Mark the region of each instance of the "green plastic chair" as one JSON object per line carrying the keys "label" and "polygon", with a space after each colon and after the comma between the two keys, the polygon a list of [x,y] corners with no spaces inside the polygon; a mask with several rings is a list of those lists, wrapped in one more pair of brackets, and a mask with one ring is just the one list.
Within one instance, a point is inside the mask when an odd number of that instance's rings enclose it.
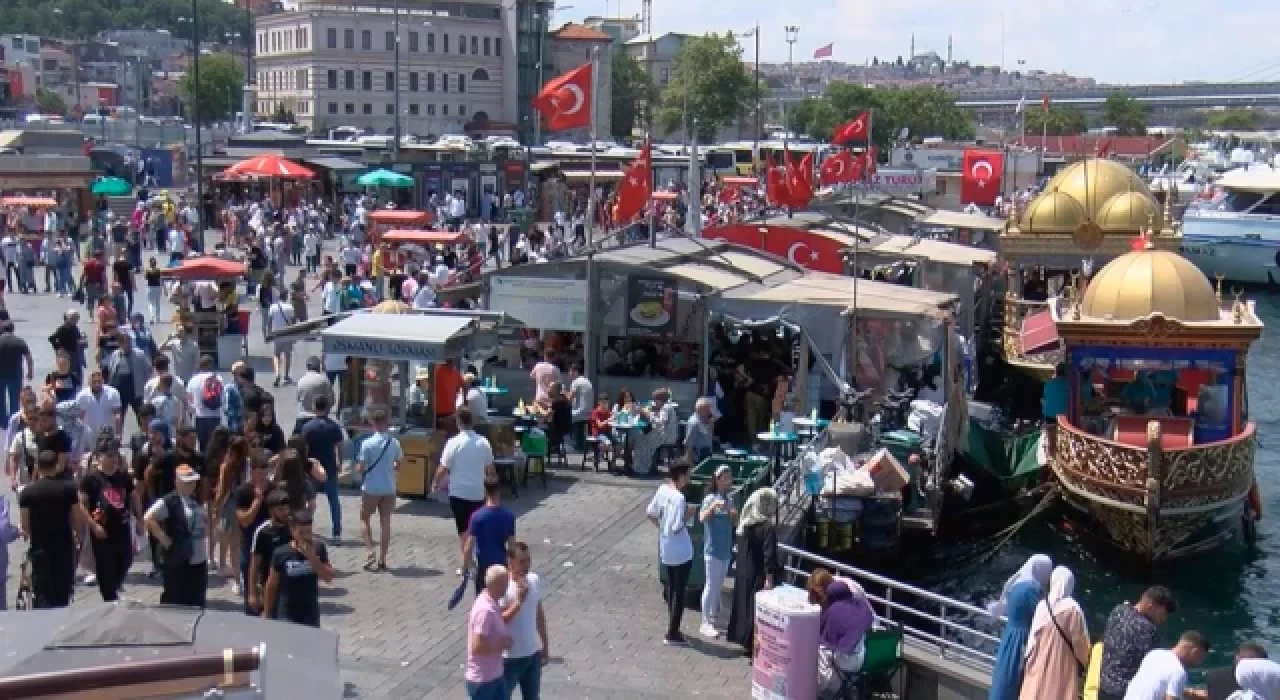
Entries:
{"label": "green plastic chair", "polygon": [[903,663],[903,645],[904,635],[901,627],[896,625],[890,629],[870,630],[864,640],[865,651],[863,665],[858,671],[848,673],[835,669],[841,680],[840,687],[834,697],[843,699],[850,698],[860,699],[869,697],[871,692],[889,686]]}
{"label": "green plastic chair", "polygon": [[544,432],[531,430],[526,432],[521,441],[521,447],[526,457],[526,467],[521,486],[527,486],[529,472],[533,472],[540,475],[542,485],[545,489],[547,485],[547,462],[550,449],[549,439]]}

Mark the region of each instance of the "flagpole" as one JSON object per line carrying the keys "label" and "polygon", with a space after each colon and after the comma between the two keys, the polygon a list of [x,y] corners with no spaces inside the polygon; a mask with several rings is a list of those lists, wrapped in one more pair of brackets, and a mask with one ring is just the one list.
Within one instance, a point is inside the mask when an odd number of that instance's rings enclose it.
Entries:
{"label": "flagpole", "polygon": [[[647,203],[648,215],[648,231],[650,246],[652,248],[656,248],[656,204],[653,195],[656,190],[656,184],[654,176],[654,170],[651,161],[648,169],[649,189],[649,199]],[[646,130],[644,145],[649,146],[651,133]],[[651,149],[646,152],[650,159],[652,153]]]}
{"label": "flagpole", "polygon": [[[855,227],[853,264],[851,327],[851,336],[853,344],[852,350],[856,366],[858,347],[858,331],[857,327],[858,317],[858,284],[860,273],[858,266],[861,234],[860,207],[860,200],[861,188],[855,184],[854,201],[855,207],[854,223]],[[873,145],[874,107],[868,109],[866,148],[863,159],[863,171],[859,176],[864,179],[868,178],[872,165],[870,161]]]}
{"label": "flagpole", "polygon": [[690,131],[690,151],[688,176],[689,180],[688,195],[689,200],[687,229],[690,236],[696,239],[701,237],[701,178],[698,160],[698,145],[696,117],[690,120],[692,127]]}
{"label": "flagpole", "polygon": [[[596,265],[594,258],[594,245],[595,211],[597,115],[596,102],[598,79],[598,47],[593,47],[591,53],[591,94],[589,135],[590,145],[587,212],[586,223],[586,276],[588,299],[597,298],[598,284]],[[588,303],[583,337],[584,359],[584,370],[588,380],[597,385],[597,329],[598,319],[597,304]]]}

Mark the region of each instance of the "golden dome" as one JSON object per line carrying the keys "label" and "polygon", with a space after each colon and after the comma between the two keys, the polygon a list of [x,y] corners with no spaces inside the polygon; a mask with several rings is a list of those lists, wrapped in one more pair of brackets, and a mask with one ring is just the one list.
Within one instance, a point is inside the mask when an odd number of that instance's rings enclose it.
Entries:
{"label": "golden dome", "polygon": [[[1148,214],[1160,211],[1145,182],[1124,164],[1105,159],[1089,158],[1067,165],[1048,182],[1043,193],[1030,203],[1023,216],[1020,227],[1022,233],[1071,233],[1082,222],[1093,221],[1109,232],[1136,233],[1148,224]],[[1054,200],[1050,210],[1055,212],[1064,208],[1063,199],[1069,199],[1080,208],[1081,214],[1074,224],[1067,225],[1070,218],[1062,218],[1061,214],[1046,217],[1040,209],[1041,202],[1047,198]],[[1104,222],[1103,214],[1109,214]]]}
{"label": "golden dome", "polygon": [[1155,200],[1136,190],[1117,194],[1106,201],[1097,211],[1095,222],[1105,231],[1133,232],[1159,221],[1161,214],[1157,207]]}
{"label": "golden dome", "polygon": [[1108,263],[1089,282],[1080,310],[1083,316],[1119,321],[1131,321],[1158,313],[1168,318],[1185,322],[1217,321],[1220,317],[1219,302],[1210,281],[1191,263],[1176,253],[1156,250],[1145,250],[1125,254]]}
{"label": "golden dome", "polygon": [[1077,200],[1065,193],[1052,190],[1047,190],[1028,205],[1022,219],[1022,231],[1030,233],[1071,233],[1086,220],[1086,211]]}

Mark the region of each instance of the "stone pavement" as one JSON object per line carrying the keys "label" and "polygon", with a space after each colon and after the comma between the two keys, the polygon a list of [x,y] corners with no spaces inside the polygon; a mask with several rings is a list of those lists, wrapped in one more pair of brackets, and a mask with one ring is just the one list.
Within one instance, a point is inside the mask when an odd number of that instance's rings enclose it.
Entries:
{"label": "stone pavement", "polygon": [[[666,622],[657,576],[655,531],[644,517],[644,509],[657,483],[574,472],[552,479],[546,490],[534,483],[510,504],[517,513],[519,537],[530,543],[535,569],[544,579],[553,660],[543,674],[544,697],[557,699],[746,698],[750,693],[748,664],[727,645],[698,637],[698,612],[687,611],[683,626],[692,648],[666,648],[660,641]],[[322,626],[340,634],[340,664],[347,698],[464,698],[466,603],[450,613],[444,605],[459,579],[453,574],[460,556],[448,507],[431,501],[401,500],[394,520],[389,572],[362,572],[364,549],[359,545],[358,496],[346,491],[342,497],[344,546],[329,550],[339,575],[331,585],[322,586]],[[35,356],[37,383],[53,367],[53,354],[46,339],[73,303],[52,295],[7,294],[9,312]],[[294,387],[271,388],[270,366],[255,308],[249,358],[258,373],[258,382],[276,396],[281,425],[291,429],[295,413]],[[144,575],[150,564],[136,563],[126,583],[126,598],[157,602],[161,586]],[[210,607],[240,609],[228,582],[213,576],[210,585]],[[10,592],[15,591],[22,544],[15,544],[10,556]],[[317,344],[299,344],[294,379],[301,375],[305,356],[320,352]],[[328,535],[331,528],[327,503],[317,507],[316,532]],[[77,585],[79,602],[98,600],[96,587]],[[154,332],[161,341],[171,328],[163,323]]]}

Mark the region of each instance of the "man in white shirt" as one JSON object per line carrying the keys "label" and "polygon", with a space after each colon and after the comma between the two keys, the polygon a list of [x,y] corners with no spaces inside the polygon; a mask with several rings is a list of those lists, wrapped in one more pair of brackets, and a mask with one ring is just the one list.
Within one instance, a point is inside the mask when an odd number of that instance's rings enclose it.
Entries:
{"label": "man in white shirt", "polygon": [[89,376],[89,384],[76,395],[76,404],[84,417],[83,421],[92,435],[97,436],[104,427],[110,427],[117,437],[122,435],[123,406],[119,392],[114,388],[105,384],[101,369],[94,369]]}
{"label": "man in white shirt", "polygon": [[201,450],[206,450],[213,431],[222,423],[227,400],[225,383],[215,372],[215,362],[212,355],[202,355],[199,362],[199,372],[190,378],[187,384],[188,402],[194,416],[196,430]]}
{"label": "man in white shirt", "polygon": [[573,436],[576,446],[580,450],[585,450],[585,442],[587,423],[595,404],[594,389],[589,379],[582,375],[582,368],[580,363],[575,363],[570,366],[569,375],[570,379],[569,394],[573,424]]}
{"label": "man in white shirt", "polygon": [[682,491],[688,480],[689,465],[683,461],[677,461],[668,466],[668,480],[658,489],[646,510],[647,519],[659,529],[659,545],[660,563],[665,571],[664,594],[668,607],[668,628],[662,642],[667,645],[687,645],[685,639],[679,630],[684,608],[684,597],[690,572],[692,567],[693,547],[687,524],[695,509],[686,502]]}
{"label": "man in white shirt", "polygon": [[336,278],[332,277],[324,284],[322,295],[322,308],[324,315],[335,314],[340,311],[341,299],[341,288]]}
{"label": "man in white shirt", "polygon": [[449,201],[450,230],[455,231],[461,230],[461,226],[466,214],[466,200],[465,193],[458,191]]}
{"label": "man in white shirt", "polygon": [[435,307],[436,294],[430,282],[428,281],[426,273],[420,273],[419,285],[412,302],[413,309],[426,309]]}
{"label": "man in white shirt", "polygon": [[1188,630],[1182,634],[1173,649],[1155,649],[1147,653],[1130,683],[1124,696],[1124,700],[1179,700],[1185,697],[1203,697],[1186,690],[1187,680],[1186,666],[1194,667],[1203,664],[1209,650],[1209,644],[1202,634],[1194,630]]}
{"label": "man in white shirt", "polygon": [[548,629],[542,603],[545,595],[538,575],[531,572],[531,558],[527,544],[517,540],[508,546],[508,568],[510,575],[507,593],[499,602],[512,642],[505,654],[504,665],[508,689],[521,688],[521,698],[536,697],[536,689],[540,687],[541,667],[549,658],[550,650]]}
{"label": "man in white shirt", "polygon": [[185,258],[186,252],[186,237],[182,230],[177,226],[173,226],[169,231],[168,236],[168,250],[170,257],[170,265],[178,265]]}
{"label": "man in white shirt", "polygon": [[[454,517],[459,541],[460,553],[465,556],[465,537],[472,514],[484,504],[486,475],[493,472],[496,480],[493,452],[489,440],[474,431],[475,420],[469,407],[462,407],[456,411],[455,418],[459,432],[447,441],[442,451],[439,468],[433,485],[433,491],[440,491],[447,484],[450,507]],[[462,568],[470,564],[464,560],[458,570],[460,576]]]}
{"label": "man in white shirt", "polygon": [[[273,353],[272,357],[275,374],[274,387],[280,387],[282,377],[286,385],[291,383],[291,369],[294,341],[290,339],[274,341]],[[281,294],[280,298],[267,309],[267,328],[268,332],[285,328],[293,324],[295,320],[292,308],[288,301],[288,292]]]}
{"label": "man in white shirt", "polygon": [[476,375],[469,372],[463,375],[464,391],[459,397],[457,407],[465,406],[470,409],[474,422],[478,424],[487,422],[488,412],[487,397],[481,388],[479,380]]}
{"label": "man in white shirt", "polygon": [[313,273],[319,268],[319,258],[317,251],[320,246],[320,240],[314,231],[308,230],[303,237],[303,246],[307,273]]}
{"label": "man in white shirt", "polygon": [[342,249],[341,254],[344,270],[344,275],[348,277],[355,277],[361,257],[360,249],[352,242]]}

